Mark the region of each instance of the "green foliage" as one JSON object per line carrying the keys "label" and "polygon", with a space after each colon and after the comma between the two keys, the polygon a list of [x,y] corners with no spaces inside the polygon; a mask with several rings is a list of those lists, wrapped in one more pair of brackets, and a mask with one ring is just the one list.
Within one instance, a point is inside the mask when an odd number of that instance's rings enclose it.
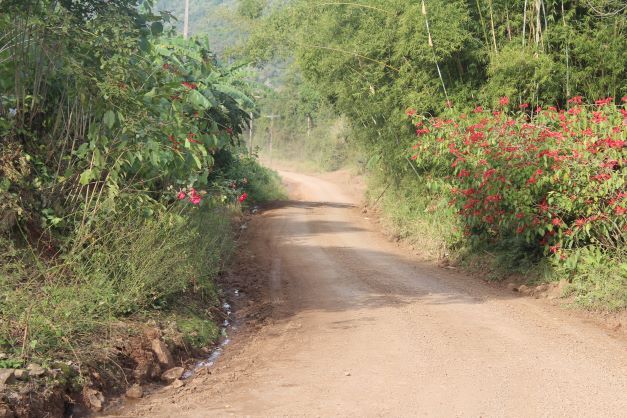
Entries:
{"label": "green foliage", "polygon": [[577,250],[570,256],[566,263],[561,263],[556,266],[558,277],[572,278],[572,284],[569,289],[571,294],[575,297],[575,303],[588,308],[618,310],[623,310],[627,308],[627,266],[624,249],[617,253],[609,254],[593,246],[588,246]]}
{"label": "green foliage", "polygon": [[249,19],[256,19],[260,18],[266,5],[266,0],[239,0],[237,9],[239,14]]}
{"label": "green foliage", "polygon": [[177,321],[177,325],[179,329],[184,335],[185,342],[193,348],[198,349],[211,346],[220,337],[220,328],[212,321],[194,316],[187,315]]}
{"label": "green foliage", "polygon": [[487,69],[489,80],[483,87],[482,94],[486,97],[485,102],[489,103],[499,97],[505,96],[515,98],[517,103],[538,103],[539,97],[544,102],[555,103],[564,96],[562,91],[564,75],[564,69],[554,62],[548,54],[535,52],[530,49],[525,49],[509,44],[500,53],[499,59],[491,61]]}
{"label": "green foliage", "polygon": [[248,196],[249,202],[258,203],[284,199],[286,195],[282,185],[281,180],[277,173],[269,169],[258,164],[255,158],[241,155],[237,163],[231,165],[225,174],[226,178],[232,179],[236,179],[240,182],[241,188]]}
{"label": "green foliage", "polygon": [[[67,350],[73,345],[87,344],[94,333],[98,332],[111,321],[154,309],[165,310],[176,305],[178,296],[186,292],[196,294],[210,304],[216,303],[212,283],[233,246],[230,236],[230,221],[223,208],[197,209],[187,215],[182,203],[167,211],[157,209],[156,216],[146,219],[144,211],[137,213],[124,213],[98,222],[92,231],[92,239],[80,249],[65,255],[63,264],[52,267],[40,264],[38,269],[29,269],[32,278],[28,280],[21,276],[4,277],[1,330],[9,350],[18,350],[22,345],[20,330],[28,330],[28,353],[40,355],[52,354],[61,348]],[[23,251],[23,264],[35,261]],[[49,277],[42,287],[41,277]]]}
{"label": "green foliage", "polygon": [[[168,15],[154,14],[151,0],[63,1],[34,0],[27,2],[3,2],[0,18],[0,267],[0,350],[22,356],[84,355],[83,349],[108,337],[108,330],[115,321],[175,310],[183,294],[210,305],[216,303],[217,295],[213,280],[223,268],[233,246],[230,218],[241,209],[237,200],[246,189],[259,201],[280,195],[278,178],[248,158],[240,157],[239,137],[256,105],[250,98],[251,87],[242,69],[220,66],[205,39],[187,39],[163,34]],[[201,339],[211,338],[210,324],[202,324]],[[236,183],[246,177],[246,185]]]}

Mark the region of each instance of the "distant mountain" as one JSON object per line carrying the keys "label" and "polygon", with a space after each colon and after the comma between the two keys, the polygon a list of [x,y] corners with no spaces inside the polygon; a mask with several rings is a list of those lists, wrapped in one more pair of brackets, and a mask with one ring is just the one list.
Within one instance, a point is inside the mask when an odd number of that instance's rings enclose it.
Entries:
{"label": "distant mountain", "polygon": [[[233,18],[237,4],[237,0],[190,0],[190,34],[195,35],[206,34],[209,38],[211,46],[216,53],[220,55],[228,48],[233,46],[241,39],[242,35],[240,31],[233,22]],[[183,29],[184,11],[185,0],[158,0],[156,3],[156,9],[160,11],[169,11],[176,17],[177,21],[172,23],[181,33]]]}

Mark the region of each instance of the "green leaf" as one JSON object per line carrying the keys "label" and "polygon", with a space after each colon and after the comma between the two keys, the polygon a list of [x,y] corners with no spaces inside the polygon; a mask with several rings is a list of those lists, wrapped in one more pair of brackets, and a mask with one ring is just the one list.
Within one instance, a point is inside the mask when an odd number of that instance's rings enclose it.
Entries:
{"label": "green leaf", "polygon": [[157,22],[152,23],[151,27],[151,31],[153,36],[157,36],[163,33],[164,27],[162,23],[157,21]]}
{"label": "green leaf", "polygon": [[81,174],[80,181],[79,179],[81,185],[86,185],[91,181],[92,175],[92,170],[90,169],[86,170]]}
{"label": "green leaf", "polygon": [[115,124],[116,120],[116,116],[114,112],[112,110],[108,110],[104,115],[103,120],[104,124],[110,129],[112,129]]}
{"label": "green leaf", "polygon": [[198,156],[194,154],[191,154],[194,160],[195,161],[198,168],[198,169],[202,169],[202,164]]}
{"label": "green leaf", "polygon": [[197,109],[201,110],[205,110],[211,107],[210,101],[202,94],[196,90],[192,90],[189,94],[188,99],[189,103],[190,103]]}

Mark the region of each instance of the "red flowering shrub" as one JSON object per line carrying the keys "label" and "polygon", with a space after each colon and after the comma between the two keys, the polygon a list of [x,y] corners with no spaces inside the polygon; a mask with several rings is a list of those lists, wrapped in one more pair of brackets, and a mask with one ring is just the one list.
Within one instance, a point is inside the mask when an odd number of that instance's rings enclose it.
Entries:
{"label": "red flowering shrub", "polygon": [[[517,236],[565,259],[567,250],[591,244],[610,249],[624,246],[627,239],[627,121],[624,106],[616,106],[611,98],[596,101],[592,106],[583,106],[581,97],[575,97],[568,102],[569,109],[560,110],[550,107],[545,110],[537,108],[532,117],[522,109],[517,113],[485,111],[479,106],[469,115],[456,115],[453,110],[446,111],[442,117],[428,118],[411,115],[419,138],[410,153],[418,168],[445,179],[450,184],[451,200],[465,226],[467,235],[489,243]],[[499,103],[504,107],[510,101],[502,97]]]}

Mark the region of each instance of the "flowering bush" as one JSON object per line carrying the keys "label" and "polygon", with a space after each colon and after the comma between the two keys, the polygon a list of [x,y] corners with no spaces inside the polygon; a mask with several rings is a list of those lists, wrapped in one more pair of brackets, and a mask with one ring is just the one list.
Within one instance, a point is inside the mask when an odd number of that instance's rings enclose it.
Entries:
{"label": "flowering bush", "polygon": [[445,111],[441,117],[423,118],[410,109],[407,113],[415,126],[419,139],[411,151],[411,158],[419,169],[441,177],[450,185],[451,202],[463,220],[466,235],[488,243],[519,237],[546,253],[554,253],[561,259],[567,259],[569,250],[591,245],[610,250],[625,246],[627,238],[627,192],[626,188],[627,144],[627,114],[624,97],[620,106],[615,105],[612,98],[597,100],[594,105],[584,105],[581,96],[569,99],[567,109],[558,110],[554,107],[531,109],[527,103],[514,108],[507,97],[502,97],[498,108],[490,113],[479,106],[469,114],[458,114],[452,109]]}

